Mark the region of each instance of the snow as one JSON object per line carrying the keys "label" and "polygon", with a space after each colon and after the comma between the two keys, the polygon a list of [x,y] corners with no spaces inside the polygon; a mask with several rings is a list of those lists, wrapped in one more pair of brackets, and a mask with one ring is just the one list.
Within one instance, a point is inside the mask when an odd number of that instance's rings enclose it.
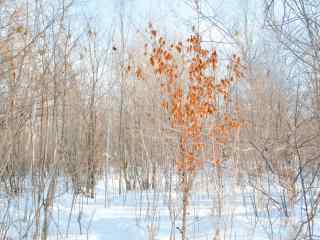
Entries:
{"label": "snow", "polygon": [[[117,188],[113,185],[108,187],[106,195],[104,181],[100,180],[96,187],[96,197],[92,199],[82,195],[77,195],[75,199],[73,194],[67,191],[61,183],[50,212],[49,240],[112,240],[116,239],[123,240],[129,239],[134,240],[157,240],[180,239],[179,226],[181,226],[180,216],[181,208],[181,196],[177,189],[171,193],[159,190],[135,191],[119,194]],[[213,240],[218,231],[221,239],[258,240],[273,239],[288,239],[297,229],[297,224],[301,219],[301,212],[297,211],[291,218],[287,218],[273,204],[267,205],[270,207],[267,212],[265,206],[254,209],[252,203],[254,190],[247,186],[234,186],[230,180],[223,190],[223,199],[220,213],[219,211],[217,193],[213,186],[196,185],[191,195],[188,217],[188,239],[205,240]],[[0,195],[0,219],[4,219],[6,208],[11,214],[10,224],[8,230],[10,239],[32,239],[34,208],[31,193],[27,193],[17,198],[11,198],[10,201],[5,201],[5,195]]]}

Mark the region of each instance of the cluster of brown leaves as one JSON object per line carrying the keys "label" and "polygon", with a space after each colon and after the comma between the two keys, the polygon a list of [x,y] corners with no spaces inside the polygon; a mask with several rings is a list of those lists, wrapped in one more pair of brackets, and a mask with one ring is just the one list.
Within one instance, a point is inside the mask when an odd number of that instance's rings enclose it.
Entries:
{"label": "cluster of brown leaves", "polygon": [[[164,110],[169,113],[172,127],[181,130],[180,142],[179,149],[181,158],[176,161],[177,171],[194,171],[198,169],[202,166],[203,162],[199,156],[201,151],[205,146],[205,140],[206,136],[211,137],[215,143],[224,144],[228,142],[230,129],[237,129],[241,126],[237,121],[224,112],[222,119],[218,120],[223,110],[231,99],[230,90],[231,85],[242,77],[240,58],[234,55],[228,67],[228,78],[218,80],[216,74],[218,66],[218,59],[216,50],[207,50],[201,46],[201,38],[197,35],[192,35],[185,43],[179,42],[169,45],[163,37],[159,36],[150,23],[149,27],[150,37],[153,43],[153,47],[149,49],[148,45],[145,43],[145,53],[157,79],[159,80],[163,99],[161,104]],[[205,120],[210,118],[214,119],[214,124],[210,128],[209,134],[205,134],[207,126]],[[143,69],[139,66],[136,70],[136,77],[141,78]],[[220,164],[220,159],[214,159],[213,164]]]}

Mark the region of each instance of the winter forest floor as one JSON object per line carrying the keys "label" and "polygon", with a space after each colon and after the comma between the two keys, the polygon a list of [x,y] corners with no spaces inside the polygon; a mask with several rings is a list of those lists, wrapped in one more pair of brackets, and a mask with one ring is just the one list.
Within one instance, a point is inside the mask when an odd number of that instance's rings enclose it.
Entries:
{"label": "winter forest floor", "polygon": [[[82,194],[74,195],[71,190],[67,191],[65,180],[61,178],[59,182],[52,206],[49,212],[49,226],[48,239],[53,240],[80,240],[84,239],[95,240],[127,240],[153,239],[158,240],[180,239],[181,213],[181,197],[177,186],[165,191],[161,188],[144,191],[131,191],[119,194],[118,179],[111,175],[107,182],[102,178],[96,186],[95,198],[90,198]],[[281,202],[281,190],[273,186],[269,196],[260,193],[246,183],[236,184],[228,178],[223,181],[223,188],[219,188],[214,181],[210,181],[207,174],[200,174],[195,182],[191,196],[188,214],[188,239],[216,240],[221,239],[240,240],[285,239],[293,239],[299,228],[304,217],[299,201],[291,209],[286,205],[288,217],[274,202]],[[18,197],[10,197],[4,193],[0,195],[1,212],[1,230],[2,236],[6,232],[6,239],[31,239],[35,228],[34,219],[35,206],[30,189]],[[316,219],[314,229],[317,229],[318,219]],[[40,223],[44,220],[42,215]],[[173,178],[173,182],[177,180]]]}

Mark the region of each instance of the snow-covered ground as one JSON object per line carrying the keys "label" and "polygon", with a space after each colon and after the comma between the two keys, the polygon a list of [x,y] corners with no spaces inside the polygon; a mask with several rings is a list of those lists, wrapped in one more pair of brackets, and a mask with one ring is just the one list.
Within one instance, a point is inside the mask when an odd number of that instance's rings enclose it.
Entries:
{"label": "snow-covered ground", "polygon": [[[80,240],[84,239],[93,240],[144,240],[151,240],[180,239],[179,227],[181,226],[180,216],[181,208],[181,196],[177,189],[171,193],[158,190],[152,190],[139,192],[133,191],[119,194],[117,188],[110,184],[105,192],[105,184],[102,179],[96,186],[96,197],[92,199],[82,195],[75,196],[65,191],[65,187],[61,183],[55,197],[53,207],[50,211],[49,240]],[[283,213],[272,204],[267,202],[254,204],[255,198],[254,191],[249,187],[242,187],[231,184],[224,187],[222,199],[219,206],[217,191],[211,186],[207,187],[195,184],[194,190],[191,195],[188,217],[188,239],[207,240],[217,239],[244,240],[281,239],[288,240],[292,238],[298,227],[299,211],[290,218],[285,217]],[[9,239],[32,239],[32,231],[34,227],[34,209],[31,194],[25,194],[18,198],[14,198],[9,201],[4,201],[4,194],[0,199],[1,218],[3,223],[8,225],[8,233]]]}

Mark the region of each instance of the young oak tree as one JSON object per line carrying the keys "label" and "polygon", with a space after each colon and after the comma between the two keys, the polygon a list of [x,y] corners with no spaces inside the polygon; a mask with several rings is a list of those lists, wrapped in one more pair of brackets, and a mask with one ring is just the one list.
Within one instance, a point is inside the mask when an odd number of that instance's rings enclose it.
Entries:
{"label": "young oak tree", "polygon": [[[240,124],[236,116],[237,111],[232,112],[231,92],[232,86],[243,76],[240,61],[240,57],[234,55],[227,67],[227,74],[223,79],[219,79],[218,74],[218,60],[217,53],[215,49],[208,50],[201,45],[201,38],[198,34],[192,35],[184,42],[177,42],[169,45],[164,38],[158,35],[157,31],[149,23],[150,39],[153,45],[150,47],[145,43],[145,60],[144,65],[137,67],[135,72],[137,79],[154,79],[160,83],[162,101],[161,106],[168,114],[168,118],[172,128],[178,132],[179,136],[179,144],[176,162],[176,169],[181,181],[182,201],[182,225],[179,229],[183,240],[187,238],[187,213],[189,202],[189,194],[191,190],[194,177],[202,167],[205,161],[202,153],[210,143],[213,147],[213,155],[212,164],[218,167],[221,163],[220,155],[223,145],[227,144],[233,130],[239,130]],[[151,66],[152,71],[151,75],[147,73],[147,65]]]}

